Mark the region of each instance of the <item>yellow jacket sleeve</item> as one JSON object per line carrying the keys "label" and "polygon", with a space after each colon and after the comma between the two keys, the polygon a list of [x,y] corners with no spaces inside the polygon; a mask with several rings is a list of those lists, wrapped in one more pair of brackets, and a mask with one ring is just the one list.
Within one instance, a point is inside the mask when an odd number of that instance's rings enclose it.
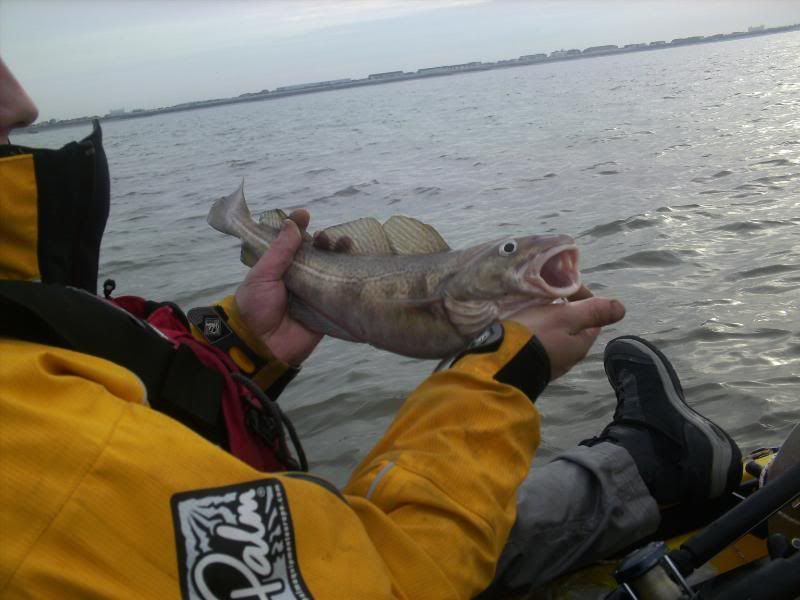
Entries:
{"label": "yellow jacket sleeve", "polygon": [[266,474],[254,470],[166,416],[143,405],[143,388],[131,373],[104,360],[66,350],[0,339],[0,521],[5,541],[0,547],[0,597],[47,597],[170,598],[175,597],[310,598],[468,598],[487,586],[515,515],[515,490],[527,471],[538,437],[538,416],[530,399],[513,387],[494,380],[491,373],[524,346],[529,335],[520,327],[507,323],[505,341],[495,353],[466,356],[451,369],[429,377],[407,400],[389,430],[357,469],[343,494],[313,476],[298,473]]}

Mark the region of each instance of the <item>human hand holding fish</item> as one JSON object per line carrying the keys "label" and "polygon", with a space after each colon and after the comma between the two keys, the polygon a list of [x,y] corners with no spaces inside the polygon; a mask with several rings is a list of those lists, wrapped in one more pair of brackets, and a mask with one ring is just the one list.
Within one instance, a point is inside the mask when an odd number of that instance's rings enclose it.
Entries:
{"label": "human hand holding fish", "polygon": [[[309,354],[322,333],[350,341],[363,342],[400,354],[422,358],[441,358],[455,353],[492,323],[518,314],[523,323],[542,327],[542,315],[548,315],[547,322],[566,326],[569,318],[583,318],[587,326],[569,331],[569,341],[552,334],[569,348],[564,357],[583,356],[590,345],[591,329],[606,324],[605,319],[585,320],[584,309],[550,306],[554,300],[589,293],[580,283],[577,248],[570,236],[528,236],[485,243],[462,250],[452,250],[434,228],[412,218],[395,216],[383,223],[367,217],[325,229],[314,238],[305,233],[308,213],[293,214],[300,226],[281,230],[288,216],[280,210],[267,211],[256,224],[246,204],[242,184],[236,192],[214,203],[207,220],[214,228],[242,239],[242,261],[254,268],[236,295],[245,319],[279,358],[296,362]],[[610,301],[594,299],[586,306],[593,307]],[[257,260],[268,248],[273,248],[263,260]],[[554,376],[562,370],[557,359]],[[300,335],[298,344],[292,343],[292,336]],[[545,330],[555,332],[559,327],[551,326]],[[534,311],[537,306],[548,310]]]}
{"label": "human hand holding fish", "polygon": [[251,332],[267,346],[275,357],[292,366],[298,366],[309,356],[324,335],[311,331],[288,315],[288,294],[283,278],[303,240],[303,234],[308,226],[310,215],[306,210],[297,210],[292,212],[282,225],[280,233],[269,249],[248,273],[235,294],[236,303],[243,321]]}
{"label": "human hand holding fish", "polygon": [[551,369],[550,377],[551,381],[565,374],[585,357],[603,327],[620,321],[625,316],[625,307],[620,301],[613,299],[594,297],[587,288],[583,287],[564,303],[534,306],[508,317],[526,326],[538,338],[548,355]]}

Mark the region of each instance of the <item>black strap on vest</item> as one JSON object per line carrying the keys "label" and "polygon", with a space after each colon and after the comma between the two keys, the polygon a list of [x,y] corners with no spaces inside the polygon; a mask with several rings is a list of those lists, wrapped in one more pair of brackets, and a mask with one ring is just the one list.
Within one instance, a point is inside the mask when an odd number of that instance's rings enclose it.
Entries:
{"label": "black strap on vest", "polygon": [[223,379],[220,374],[204,366],[188,347],[180,345],[176,351],[171,343],[152,327],[121,309],[82,290],[62,286],[18,281],[0,281],[0,336],[56,346],[105,359],[124,367],[136,374],[145,386],[151,407],[175,418],[215,444],[227,447],[227,438],[221,406]]}

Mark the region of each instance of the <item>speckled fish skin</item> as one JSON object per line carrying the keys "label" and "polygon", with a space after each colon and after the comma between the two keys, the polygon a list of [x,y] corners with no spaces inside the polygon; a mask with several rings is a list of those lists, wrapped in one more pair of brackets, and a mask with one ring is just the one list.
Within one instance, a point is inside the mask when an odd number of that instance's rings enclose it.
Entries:
{"label": "speckled fish skin", "polygon": [[[363,256],[316,248],[309,237],[304,240],[284,278],[288,290],[290,315],[312,330],[343,339],[364,343],[399,354],[415,358],[436,359],[453,355],[490,324],[530,305],[548,303],[575,292],[581,286],[577,266],[577,250],[570,236],[528,236],[489,242],[461,250],[452,250],[426,254]],[[214,203],[207,220],[215,229],[241,239],[243,248],[254,258],[264,253],[279,233],[279,228],[256,223],[249,214],[241,185],[236,192]],[[544,267],[550,276],[550,284],[540,275]]]}

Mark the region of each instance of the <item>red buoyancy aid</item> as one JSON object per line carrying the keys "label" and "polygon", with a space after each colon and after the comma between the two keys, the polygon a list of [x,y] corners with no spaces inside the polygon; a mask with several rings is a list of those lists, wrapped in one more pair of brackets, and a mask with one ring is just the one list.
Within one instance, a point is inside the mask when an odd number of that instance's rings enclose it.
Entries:
{"label": "red buoyancy aid", "polygon": [[[244,377],[236,363],[223,350],[198,340],[192,333],[191,326],[182,311],[173,303],[155,303],[133,295],[103,299],[76,288],[19,281],[0,281],[0,307],[4,316],[0,321],[0,335],[63,347],[110,360],[130,370],[141,379],[147,390],[150,406],[178,420],[213,443],[223,447],[244,462],[261,471],[270,472],[306,469],[305,460],[293,429],[275,402]],[[288,450],[284,425],[288,428],[300,460],[299,465]]]}

